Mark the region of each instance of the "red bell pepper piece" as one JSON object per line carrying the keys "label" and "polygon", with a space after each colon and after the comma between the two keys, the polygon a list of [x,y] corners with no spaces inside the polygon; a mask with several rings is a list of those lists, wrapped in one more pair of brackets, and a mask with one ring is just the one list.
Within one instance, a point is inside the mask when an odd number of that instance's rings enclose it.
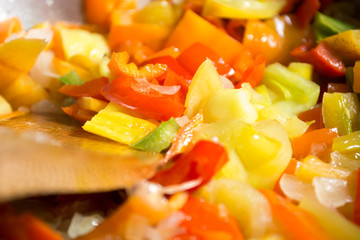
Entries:
{"label": "red bell pepper piece", "polygon": [[138,81],[133,78],[127,77],[122,77],[114,80],[107,85],[103,88],[102,93],[105,98],[118,104],[133,110],[147,117],[155,119],[162,121],[167,121],[172,117],[176,118],[182,116],[185,109],[184,105],[179,102],[175,100],[173,96],[163,94]]}
{"label": "red bell pepper piece", "polygon": [[344,75],[346,70],[345,65],[342,61],[330,48],[325,42],[321,42],[313,49],[309,50],[307,45],[304,44],[299,46],[292,50],[291,55],[300,61],[312,64],[315,70],[325,76],[332,77],[339,77]]}
{"label": "red bell pepper piece", "polygon": [[161,57],[154,58],[147,61],[146,60],[145,64],[151,63],[149,64],[166,64],[168,68],[178,75],[178,76],[183,78],[184,79],[181,83],[181,85],[187,88],[190,84],[192,77],[190,73],[178,62],[178,60],[171,56],[159,56]]}
{"label": "red bell pepper piece", "polygon": [[172,238],[174,240],[188,240],[192,239],[213,240],[221,239],[224,240],[229,240],[231,239],[236,240],[240,240],[244,239],[244,238],[234,217],[228,213],[225,208],[220,210],[219,206],[208,203],[201,199],[190,198],[181,210],[187,217],[180,225],[180,227],[185,229],[184,233],[179,234]]}
{"label": "red bell pepper piece", "polygon": [[320,8],[320,4],[319,0],[304,0],[299,7],[296,12],[297,17],[298,17],[301,27],[305,28],[311,21],[315,14]]}
{"label": "red bell pepper piece", "polygon": [[42,221],[29,213],[25,213],[21,215],[17,215],[14,210],[9,207],[0,207],[0,239],[13,240],[31,240],[35,239],[48,240],[62,240],[61,235],[53,230]]}
{"label": "red bell pepper piece", "polygon": [[165,186],[172,185],[180,184],[192,180],[201,179],[201,183],[198,187],[210,181],[212,177],[216,174],[228,160],[227,154],[225,148],[218,144],[210,141],[203,140],[198,142],[189,152],[181,155],[177,158],[175,158],[174,163],[169,169],[161,170],[150,180],[159,183]]}
{"label": "red bell pepper piece", "polygon": [[299,119],[303,121],[314,121],[314,123],[310,125],[310,126],[307,131],[308,132],[318,129],[325,128],[325,125],[323,120],[322,109],[321,105],[320,105],[301,113],[298,116]]}
{"label": "red bell pepper piece", "polygon": [[279,230],[285,235],[285,239],[299,240],[306,239],[311,240],[328,240],[332,239],[326,232],[314,216],[275,193],[274,191],[266,189],[262,189],[261,192],[266,198],[269,201],[274,222],[278,224],[280,228]]}
{"label": "red bell pepper piece", "polygon": [[81,85],[63,85],[58,91],[63,94],[68,96],[75,97],[91,97],[103,100],[105,100],[101,93],[102,88],[106,86],[108,83],[108,79],[105,77],[100,77],[100,78],[89,81]]}
{"label": "red bell pepper piece", "polygon": [[255,60],[247,69],[247,70],[243,73],[241,81],[236,84],[234,88],[241,88],[241,84],[246,82],[251,84],[250,85],[253,87],[255,87],[261,83],[264,73],[266,65],[266,59],[264,56],[260,55],[258,56],[257,56]]}
{"label": "red bell pepper piece", "polygon": [[213,50],[207,46],[198,42],[193,44],[184,50],[177,58],[178,62],[191,74],[194,75],[200,65],[208,58],[213,61],[216,68],[219,74],[228,77],[234,74],[234,71],[230,65],[226,63],[224,59],[220,56]]}
{"label": "red bell pepper piece", "polygon": [[354,223],[360,226],[360,167],[357,172],[357,182],[356,195],[354,203],[354,214],[353,219]]}
{"label": "red bell pepper piece", "polygon": [[298,137],[292,139],[293,155],[296,159],[300,159],[309,155],[313,155],[313,156],[321,158],[330,153],[333,141],[334,138],[338,137],[337,128],[323,128],[305,133]]}

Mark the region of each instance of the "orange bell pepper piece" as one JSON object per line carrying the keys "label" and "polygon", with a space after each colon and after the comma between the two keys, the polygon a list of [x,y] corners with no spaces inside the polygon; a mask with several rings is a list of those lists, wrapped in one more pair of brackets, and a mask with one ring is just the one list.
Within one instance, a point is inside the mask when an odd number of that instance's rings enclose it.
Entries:
{"label": "orange bell pepper piece", "polygon": [[1,22],[0,23],[0,44],[4,42],[6,38],[13,34],[22,30],[23,30],[20,20],[16,17],[13,17]]}
{"label": "orange bell pepper piece", "polygon": [[305,157],[309,155],[312,155],[319,158],[323,157],[328,153],[330,153],[333,141],[334,138],[338,137],[337,128],[323,128],[305,133],[298,137],[292,139],[293,155],[296,159],[300,159]]}
{"label": "orange bell pepper piece", "polygon": [[71,117],[83,123],[87,122],[85,121],[90,121],[92,118],[96,113],[96,112],[88,110],[82,109],[79,107],[78,102],[67,107],[62,107],[63,112],[70,116]]}
{"label": "orange bell pepper piece", "polygon": [[286,239],[299,240],[305,239],[310,240],[328,240],[332,239],[326,232],[314,216],[307,212],[303,210],[289,201],[283,198],[271,190],[265,189],[259,190],[266,198],[269,202],[271,207],[271,211],[274,218],[274,222],[278,223],[280,230],[285,236]]}
{"label": "orange bell pepper piece", "polygon": [[229,36],[227,33],[219,29],[192,11],[188,9],[180,20],[175,28],[169,37],[165,45],[166,47],[173,46],[177,47],[182,51],[184,50],[193,44],[199,42],[209,47],[215,51],[218,55],[223,57],[225,61],[231,65],[236,59],[238,54],[242,52],[244,48],[242,44]]}
{"label": "orange bell pepper piece", "polygon": [[261,83],[264,73],[266,65],[266,59],[263,55],[259,55],[247,69],[243,74],[240,82],[235,85],[235,88],[240,88],[242,84],[243,83],[247,82],[248,84],[249,82],[252,87],[255,87]]}
{"label": "orange bell pepper piece", "polygon": [[284,44],[284,40],[279,36],[277,32],[265,23],[259,20],[249,20],[246,25],[243,42],[244,46],[252,52],[255,56],[259,55],[263,55],[270,62],[274,61],[281,52]]}
{"label": "orange bell pepper piece", "polygon": [[63,85],[58,91],[63,94],[68,96],[75,97],[91,97],[103,100],[105,100],[105,99],[101,93],[101,90],[107,85],[109,81],[106,77],[100,77],[100,78],[89,81],[81,85]]}
{"label": "orange bell pepper piece", "polygon": [[112,74],[117,77],[124,76],[132,77],[134,78],[138,78],[155,79],[165,75],[167,71],[167,64],[148,64],[144,66],[139,69],[133,62],[128,64],[129,58],[129,54],[126,52],[113,53],[113,54],[109,63],[109,68]]}

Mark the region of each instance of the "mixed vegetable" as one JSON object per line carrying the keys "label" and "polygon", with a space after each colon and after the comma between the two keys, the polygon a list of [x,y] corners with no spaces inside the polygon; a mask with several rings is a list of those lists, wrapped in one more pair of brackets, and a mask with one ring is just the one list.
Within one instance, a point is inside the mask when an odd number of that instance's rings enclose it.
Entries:
{"label": "mixed vegetable", "polygon": [[0,205],[0,239],[169,239],[177,240],[194,239],[360,239],[360,57],[360,20],[356,1],[316,0],[154,0],[150,1],[124,0],[85,0],[85,14],[88,25],[79,25],[63,22],[39,24],[25,31],[16,17],[0,22],[0,119],[7,119],[31,112],[63,112],[82,123],[85,131],[108,138],[141,151],[157,152],[163,155],[162,164],[156,174],[124,192],[92,196],[58,196],[47,200],[52,202],[51,218],[42,214],[17,212],[9,205]]}

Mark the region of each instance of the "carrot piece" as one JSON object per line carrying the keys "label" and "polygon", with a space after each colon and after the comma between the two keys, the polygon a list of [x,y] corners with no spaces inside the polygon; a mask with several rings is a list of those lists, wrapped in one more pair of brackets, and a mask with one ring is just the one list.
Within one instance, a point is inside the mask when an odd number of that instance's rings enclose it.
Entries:
{"label": "carrot piece", "polygon": [[10,208],[5,209],[3,207],[0,211],[1,218],[0,219],[0,238],[8,240],[30,240],[34,239],[49,240],[61,240],[63,239],[60,234],[59,234],[46,225],[43,221],[28,213],[18,215]]}
{"label": "carrot piece", "polygon": [[337,128],[323,128],[305,133],[298,137],[292,139],[293,155],[296,159],[300,159],[309,155],[312,155],[319,158],[325,157],[325,156],[331,149],[334,138],[338,137]]}
{"label": "carrot piece", "polygon": [[17,17],[13,17],[1,22],[0,23],[0,44],[4,42],[6,38],[13,34],[22,30],[22,26],[20,21]]}
{"label": "carrot piece", "polygon": [[274,191],[284,197],[286,197],[281,189],[281,188],[279,183],[281,178],[284,174],[290,174],[294,175],[296,170],[298,166],[299,160],[298,162],[295,158],[291,158],[288,165],[275,184],[274,189]]}
{"label": "carrot piece", "polygon": [[144,78],[149,80],[158,78],[165,75],[167,71],[167,64],[148,64],[139,69],[134,63],[128,63],[129,58],[129,54],[126,52],[113,53],[113,54],[109,63],[109,68],[112,74],[117,77],[126,76],[136,78]]}
{"label": "carrot piece", "polygon": [[192,144],[192,140],[194,136],[194,133],[197,128],[203,124],[203,117],[202,113],[198,113],[183,126],[178,130],[177,135],[176,135],[170,148],[166,153],[164,159],[164,163],[166,163],[177,154],[185,152],[190,149],[193,145]]}
{"label": "carrot piece", "polygon": [[299,20],[301,27],[305,28],[311,21],[315,14],[319,9],[320,8],[320,4],[319,0],[304,0],[297,10],[296,13],[297,16]]}
{"label": "carrot piece", "polygon": [[286,239],[299,240],[305,239],[310,240],[330,240],[331,238],[326,232],[314,216],[295,205],[274,192],[274,191],[266,189],[259,190],[266,198],[270,202],[271,211],[275,221],[278,225],[285,236]]}
{"label": "carrot piece", "polygon": [[354,214],[353,219],[354,223],[360,226],[360,167],[357,172],[357,182],[356,195],[354,203]]}
{"label": "carrot piece", "polygon": [[229,36],[227,33],[219,29],[192,11],[191,10],[187,10],[169,37],[164,47],[174,46],[178,48],[182,51],[184,50],[193,44],[199,42],[209,47],[215,51],[218,55],[223,57],[225,61],[231,65],[235,60],[237,56],[244,48],[242,44]]}

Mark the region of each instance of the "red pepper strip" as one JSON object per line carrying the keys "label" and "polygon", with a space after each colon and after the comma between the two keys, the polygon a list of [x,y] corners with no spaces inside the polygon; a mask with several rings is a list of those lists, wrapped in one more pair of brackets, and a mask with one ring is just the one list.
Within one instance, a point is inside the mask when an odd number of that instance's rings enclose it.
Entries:
{"label": "red pepper strip", "polygon": [[185,104],[186,97],[188,90],[188,84],[184,78],[176,74],[176,73],[169,69],[165,80],[164,81],[163,85],[166,86],[181,86],[180,90],[176,93],[173,96],[174,99],[179,102],[183,104]]}
{"label": "red pepper strip", "polygon": [[177,134],[173,140],[172,144],[170,148],[166,153],[164,158],[164,162],[166,163],[177,154],[185,152],[190,149],[193,145],[192,144],[192,140],[194,136],[194,133],[197,128],[203,124],[203,116],[201,113],[197,113],[197,114],[178,130]]}
{"label": "red pepper strip", "polygon": [[87,122],[85,121],[90,121],[92,117],[97,113],[89,110],[81,109],[77,103],[76,103],[66,107],[62,107],[62,109],[64,112],[65,113],[71,117],[83,123]]}
{"label": "red pepper strip", "polygon": [[357,172],[357,182],[356,195],[354,203],[354,214],[353,219],[354,223],[360,226],[360,167]]}
{"label": "red pepper strip", "polygon": [[159,56],[161,57],[153,58],[145,62],[147,65],[147,63],[154,64],[166,64],[169,69],[170,69],[179,76],[184,78],[184,80],[181,85],[187,88],[189,87],[192,77],[192,76],[178,61],[178,60],[171,56]]}
{"label": "red pepper strip", "polygon": [[165,169],[158,172],[156,174],[151,180],[165,186],[180,184],[192,180],[201,179],[201,184],[196,187],[200,187],[210,181],[213,176],[217,173],[228,160],[227,153],[224,147],[216,143],[209,141],[202,140],[195,144],[195,146],[187,153],[183,154],[176,158],[174,163],[169,169]]}
{"label": "red pepper strip", "polygon": [[187,48],[178,56],[177,60],[190,74],[194,75],[201,64],[208,58],[213,61],[216,68],[219,74],[228,77],[234,74],[234,71],[229,64],[226,63],[224,59],[220,56],[213,50],[207,46],[199,42],[196,42]]}
{"label": "red pepper strip", "polygon": [[260,84],[262,80],[264,73],[266,65],[266,59],[264,56],[260,55],[258,56],[257,56],[255,60],[248,68],[244,73],[240,82],[235,85],[235,88],[241,88],[242,83],[246,83],[244,82],[250,83],[250,84],[253,88]]}
{"label": "red pepper strip", "polygon": [[136,78],[155,79],[161,77],[165,75],[168,67],[164,64],[148,64],[144,66],[139,69],[133,62],[128,64],[129,58],[129,54],[126,52],[119,52],[117,53],[113,53],[110,61],[108,65],[111,72],[115,77],[119,77],[126,76]]}
{"label": "red pepper strip", "polygon": [[325,125],[323,120],[322,109],[321,105],[320,105],[301,113],[298,116],[299,119],[303,121],[316,121],[312,124],[311,124],[307,131],[308,132],[318,129],[325,128]]}
{"label": "red pepper strip", "polygon": [[226,30],[229,35],[240,42],[244,41],[243,40],[244,31],[245,31],[246,20],[240,19],[230,19],[226,26]]}
{"label": "red pepper strip", "polygon": [[304,0],[299,7],[296,12],[296,16],[298,17],[299,21],[301,27],[304,28],[309,25],[316,12],[320,9],[320,4],[319,0]]}
{"label": "red pepper strip", "polygon": [[295,205],[289,201],[283,198],[271,190],[265,189],[259,190],[266,198],[270,203],[272,215],[274,219],[274,222],[278,224],[281,232],[285,235],[285,239],[300,240],[306,239],[309,240],[328,240],[332,239],[326,232],[314,216]]}
{"label": "red pepper strip", "polygon": [[173,96],[162,94],[146,85],[142,84],[142,82],[129,77],[122,77],[114,80],[107,85],[103,88],[102,93],[105,98],[118,104],[133,110],[147,117],[155,119],[162,121],[167,121],[172,117],[176,118],[182,116],[185,109],[184,105],[175,100],[174,100]]}
{"label": "red pepper strip", "polygon": [[332,77],[339,77],[344,75],[346,70],[345,65],[342,61],[330,48],[325,42],[320,42],[317,47],[309,51],[308,48],[305,44],[299,46],[292,50],[291,55],[300,61],[303,62],[309,63],[313,65],[315,70],[325,76]]}
{"label": "red pepper strip", "polygon": [[220,207],[216,205],[208,203],[201,199],[189,198],[187,202],[181,210],[187,217],[180,225],[181,228],[184,228],[185,232],[177,235],[171,239],[176,240],[188,240],[192,239],[213,240],[240,240],[244,239],[244,238],[234,217],[227,212],[226,209],[220,209]]}
{"label": "red pepper strip", "polygon": [[27,213],[21,215],[17,215],[11,208],[7,207],[1,207],[0,212],[0,239],[13,240],[32,240],[36,239],[47,240],[62,240],[61,235],[54,231],[42,221],[31,214]]}
{"label": "red pepper strip", "polygon": [[81,85],[63,85],[58,91],[63,94],[68,96],[75,97],[91,97],[103,100],[105,100],[101,93],[101,89],[108,84],[108,79],[105,77],[100,77],[100,78],[89,81]]}
{"label": "red pepper strip", "polygon": [[331,152],[332,143],[334,138],[338,137],[337,128],[323,128],[305,133],[298,137],[292,139],[293,155],[296,159],[300,159],[310,155],[321,158],[325,156],[326,154]]}
{"label": "red pepper strip", "polygon": [[281,175],[275,184],[274,189],[275,192],[284,197],[285,197],[285,195],[281,189],[280,185],[279,181],[280,182],[281,177],[285,174],[289,174],[294,175],[298,165],[299,161],[298,162],[295,158],[291,158],[291,159],[287,167]]}

